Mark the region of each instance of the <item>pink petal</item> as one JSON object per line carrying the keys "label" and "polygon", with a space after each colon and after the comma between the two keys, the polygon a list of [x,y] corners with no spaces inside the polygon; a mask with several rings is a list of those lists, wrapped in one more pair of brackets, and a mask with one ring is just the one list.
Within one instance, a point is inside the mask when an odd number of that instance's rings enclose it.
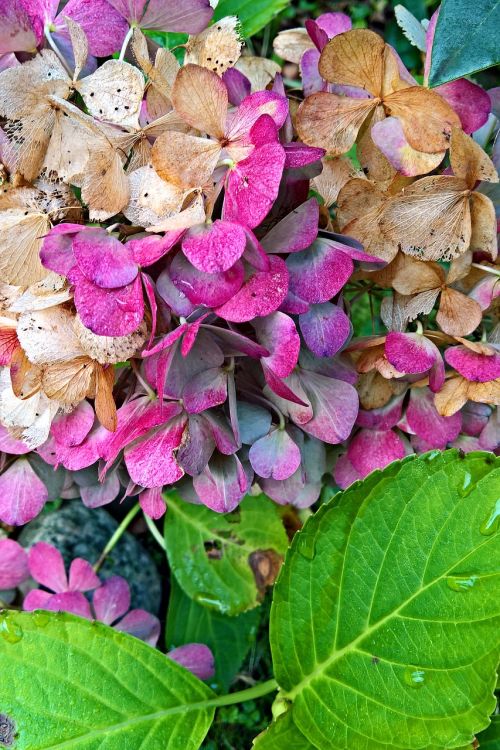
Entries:
{"label": "pink petal", "polygon": [[487,424],[481,432],[479,439],[480,448],[484,450],[497,451],[500,446],[500,422],[499,415],[500,413],[498,407],[492,414]]}
{"label": "pink petal", "polygon": [[185,474],[177,463],[174,453],[178,448],[181,442],[186,422],[184,418],[177,418],[163,427],[156,430],[153,434],[139,439],[131,446],[126,447],[124,453],[125,464],[132,480],[146,489],[175,483]]}
{"label": "pink petal", "polygon": [[4,426],[0,424],[0,450],[4,453],[15,455],[23,455],[30,452],[31,450],[25,443],[12,437]]}
{"label": "pink petal", "polygon": [[118,13],[130,22],[137,23],[142,17],[147,1],[148,0],[108,0],[109,4],[118,11]]}
{"label": "pink petal", "polygon": [[89,602],[81,592],[65,592],[51,596],[47,601],[44,608],[50,611],[64,611],[91,620],[92,616]]}
{"label": "pink petal", "polygon": [[95,615],[98,620],[108,625],[112,625],[116,620],[124,615],[130,609],[130,589],[126,580],[120,576],[113,576],[109,578],[94,592],[92,602]]}
{"label": "pink petal", "polygon": [[167,653],[167,657],[173,660],[190,671],[201,680],[209,680],[214,676],[215,672],[214,658],[212,652],[206,645],[199,643],[190,643],[172,650]]}
{"label": "pink petal", "polygon": [[313,417],[304,424],[300,425],[305,432],[329,444],[336,444],[344,441],[349,437],[356,419],[358,411],[358,396],[354,387],[347,383],[307,371],[301,371],[300,379],[307,393],[313,412]]}
{"label": "pink petal", "polygon": [[36,37],[32,21],[21,0],[0,0],[0,54],[19,51],[32,52],[34,51],[39,41]]}
{"label": "pink petal", "polygon": [[220,317],[232,322],[245,322],[257,317],[265,316],[276,310],[284,299],[288,288],[288,272],[284,261],[277,256],[270,256],[270,272],[257,272],[250,277],[236,294],[227,302],[215,310]]}
{"label": "pink petal", "polygon": [[198,225],[191,228],[185,236],[182,243],[182,249],[185,255],[194,267],[201,271],[208,273],[217,273],[229,270],[243,254],[246,244],[246,237],[244,229],[238,224],[226,221],[216,220],[212,225]]}
{"label": "pink petal", "polygon": [[[162,487],[153,487],[142,491],[139,495],[139,501],[141,508],[145,514],[154,520],[161,518],[166,513],[166,503],[162,494]],[[179,453],[177,457],[179,461]]]}
{"label": "pink petal", "polygon": [[6,470],[0,476],[0,520],[9,525],[16,526],[25,524],[40,513],[48,498],[48,492],[44,484],[31,467],[27,459],[19,458]]}
{"label": "pink petal", "polygon": [[[226,138],[231,142],[245,145],[250,145],[249,135],[251,128],[262,115],[270,115],[278,129],[283,125],[288,115],[288,102],[286,97],[271,91],[258,91],[246,97],[234,113],[228,116],[226,128]],[[231,143],[228,150],[231,151]]]}
{"label": "pink petal", "polygon": [[90,54],[99,57],[107,57],[120,49],[128,29],[128,25],[124,19],[112,6],[107,0],[69,0],[55,21],[56,29],[62,34],[67,35],[67,28],[64,22],[64,16],[68,16],[81,25],[88,38]]}
{"label": "pink petal", "polygon": [[183,230],[167,232],[164,236],[153,235],[134,240],[127,242],[126,247],[131,251],[134,262],[138,265],[144,267],[154,264],[156,262],[171,250],[185,232]]}
{"label": "pink petal", "polygon": [[431,66],[432,49],[436,26],[439,16],[440,6],[432,15],[426,32],[426,52],[424,70],[424,84],[427,84]]}
{"label": "pink petal", "polygon": [[47,604],[53,595],[50,592],[39,589],[31,589],[25,597],[23,603],[23,609],[26,611],[33,611],[39,609],[48,609]]}
{"label": "pink petal", "polygon": [[141,356],[146,357],[152,356],[170,347],[184,335],[188,328],[188,323],[183,323],[176,328],[165,335],[161,339],[156,345],[143,351]]}
{"label": "pink petal", "polygon": [[38,542],[29,550],[29,569],[32,576],[37,582],[54,592],[60,593],[68,590],[68,582],[63,559],[61,553],[53,546],[44,542]]}
{"label": "pink petal", "polygon": [[423,153],[419,159],[419,152],[411,147],[406,137],[400,120],[395,117],[387,117],[374,124],[371,130],[371,137],[377,147],[397,171],[406,176],[413,176],[427,173],[438,166],[444,157],[444,152],[431,155]]}
{"label": "pink petal", "polygon": [[138,276],[132,283],[118,289],[102,289],[89,281],[82,275],[75,288],[74,299],[77,310],[84,325],[94,333],[103,336],[122,336],[134,332],[140,325],[144,316],[144,302],[140,276]]}
{"label": "pink petal", "polygon": [[83,592],[92,590],[96,588],[100,585],[100,581],[98,577],[95,573],[91,564],[87,561],[81,558],[75,558],[70,565],[69,576],[69,585],[68,590],[73,591],[78,591]]}
{"label": "pink petal", "polygon": [[404,395],[391,399],[385,406],[370,410],[366,410],[360,409],[356,421],[356,425],[366,428],[380,430],[388,430],[397,425],[400,421],[402,413],[402,408]]}
{"label": "pink petal", "polygon": [[328,40],[339,34],[349,31],[352,27],[352,22],[349,16],[340,12],[329,12],[321,15],[313,22],[328,35]]}
{"label": "pink petal", "polygon": [[285,152],[280,144],[271,143],[254,149],[250,156],[239,162],[229,171],[227,176],[223,214],[224,221],[237,221],[243,217],[248,227],[253,228],[260,224],[271,208],[277,196],[285,162]]}
{"label": "pink petal", "polygon": [[500,378],[500,354],[495,353],[489,356],[475,352],[464,346],[449,347],[445,352],[445,361],[465,378],[470,381],[479,382],[486,382]]}
{"label": "pink petal", "polygon": [[469,294],[471,298],[478,302],[482,310],[487,310],[495,299],[500,298],[500,279],[496,276],[487,273],[472,289]]}
{"label": "pink petal", "polygon": [[0,591],[15,588],[30,576],[28,565],[28,557],[23,547],[17,542],[11,539],[0,539]]}
{"label": "pink petal", "polygon": [[265,377],[266,383],[274,394],[285,400],[304,407],[308,408],[308,404],[291,389],[284,379],[276,375],[273,370],[262,363],[263,372]]}
{"label": "pink petal", "polygon": [[259,241],[251,229],[245,227],[246,241],[245,251],[241,259],[252,265],[256,270],[263,271],[268,271],[270,267],[270,262],[267,254]]}
{"label": "pink petal", "polygon": [[284,480],[291,476],[298,468],[301,462],[301,456],[299,448],[285,430],[277,428],[267,435],[256,441],[250,448],[249,457],[252,467],[258,475],[264,478],[272,478],[278,480]]}
{"label": "pink petal", "polygon": [[289,288],[292,293],[301,299],[311,303],[318,303],[327,302],[339,292],[351,276],[354,266],[350,257],[333,244],[319,238],[309,249],[288,256],[286,263],[290,276]]}
{"label": "pink petal", "polygon": [[312,305],[309,311],[299,316],[299,326],[305,341],[310,350],[320,357],[330,357],[337,353],[346,343],[352,334],[352,326],[348,317],[341,308],[329,302]]}
{"label": "pink petal", "polygon": [[203,417],[209,424],[213,439],[219,452],[225,455],[232,455],[237,451],[239,446],[235,442],[233,432],[225,417],[212,410],[204,413]]}
{"label": "pink petal", "polygon": [[444,450],[448,444],[455,440],[461,431],[462,417],[460,411],[449,417],[441,416],[437,411],[434,404],[434,396],[428,388],[412,388],[409,402],[406,413],[406,419],[410,428],[415,434],[424,439],[430,448],[437,448]]}
{"label": "pink petal", "polygon": [[82,400],[73,411],[68,414],[63,413],[55,418],[51,427],[51,433],[57,442],[62,444],[66,447],[78,445],[86,438],[93,426],[95,417],[94,411],[91,405],[87,400]]}
{"label": "pink petal", "polygon": [[160,633],[160,622],[155,616],[141,609],[136,609],[130,611],[123,619],[114,626],[116,630],[128,633],[144,641],[153,647],[156,646]]}
{"label": "pink petal", "polygon": [[266,114],[259,117],[252,127],[249,134],[251,143],[256,147],[259,147],[270,143],[279,144],[278,129],[272,117]]}
{"label": "pink petal", "polygon": [[227,396],[227,372],[219,368],[211,368],[197,374],[189,381],[184,389],[182,397],[186,411],[190,414],[193,413],[199,413],[208,409],[225,403]]}
{"label": "pink petal", "polygon": [[476,84],[464,78],[463,78],[443,84],[433,89],[442,97],[443,97],[459,116],[463,130],[469,134],[473,133],[485,124],[491,111],[491,100],[486,91]]}
{"label": "pink petal", "polygon": [[362,479],[362,475],[356,470],[348,458],[347,454],[343,454],[338,459],[334,468],[333,475],[336,483],[341,489],[345,489],[356,481]]}
{"label": "pink petal", "polygon": [[237,262],[226,272],[209,274],[196,270],[180,252],[174,259],[170,268],[170,275],[173,283],[180,293],[184,294],[193,305],[201,304],[211,307],[215,307],[228,301],[236,294],[241,287],[244,279],[244,267],[241,262]]}
{"label": "pink petal", "polygon": [[96,484],[80,488],[80,493],[83,504],[87,507],[92,509],[104,506],[116,499],[120,491],[121,487],[117,473],[114,472],[107,476],[105,480]]}
{"label": "pink petal", "polygon": [[439,351],[435,345],[428,339],[424,336],[416,333],[411,333],[389,332],[386,338],[385,347],[385,355],[390,363],[400,372],[406,374],[425,373],[432,367],[435,361],[440,355]]}
{"label": "pink petal", "polygon": [[363,478],[376,469],[382,469],[394,460],[401,459],[406,455],[407,449],[401,437],[393,431],[366,430],[362,429],[355,436],[348,447],[347,456],[353,467]]}
{"label": "pink petal", "polygon": [[56,443],[56,449],[58,461],[67,469],[71,471],[76,471],[92,465],[101,457],[101,445],[108,431],[97,423],[82,443],[73,447],[67,447]]}
{"label": "pink petal", "polygon": [[73,239],[79,233],[85,231],[85,228],[77,224],[64,223],[53,227],[44,240],[40,252],[40,259],[44,267],[66,277],[75,264],[76,260],[73,251]]}
{"label": "pink petal", "polygon": [[161,404],[157,401],[152,403],[148,396],[142,396],[126,403],[117,410],[117,428],[114,433],[106,432],[101,441],[100,450],[100,456],[109,463],[113,462],[124,447],[143,435],[153,428],[162,424],[172,418],[179,415],[181,408],[177,403]]}
{"label": "pink petal", "polygon": [[193,486],[201,502],[216,512],[227,513],[235,509],[243,498],[250,486],[250,481],[239,460],[236,456],[222,456],[210,462],[201,475],[193,478]]}
{"label": "pink petal", "polygon": [[131,283],[136,277],[138,272],[138,267],[134,259],[130,244],[124,245],[106,231],[102,229],[95,228],[88,231],[79,233],[73,240],[73,251],[80,269],[89,281],[104,289],[111,289],[124,286]]}
{"label": "pink petal", "polygon": [[292,253],[303,250],[311,245],[317,237],[318,229],[319,208],[316,198],[311,198],[289,214],[271,229],[262,240],[262,245],[268,253]]}
{"label": "pink petal", "polygon": [[191,34],[197,34],[204,30],[211,20],[213,13],[209,0],[184,0],[180,3],[175,0],[150,0],[145,13],[141,20],[142,28],[173,32],[183,32]]}
{"label": "pink petal", "polygon": [[492,412],[491,408],[487,405],[473,402],[469,402],[461,409],[462,419],[462,431],[467,435],[475,437],[479,436],[484,428],[488,423],[489,418]]}
{"label": "pink petal", "polygon": [[281,312],[276,312],[264,318],[256,320],[254,324],[258,341],[269,351],[269,355],[262,358],[263,365],[272,370],[278,378],[284,378],[288,376],[297,364],[300,347],[300,339],[294,321],[288,316]]}

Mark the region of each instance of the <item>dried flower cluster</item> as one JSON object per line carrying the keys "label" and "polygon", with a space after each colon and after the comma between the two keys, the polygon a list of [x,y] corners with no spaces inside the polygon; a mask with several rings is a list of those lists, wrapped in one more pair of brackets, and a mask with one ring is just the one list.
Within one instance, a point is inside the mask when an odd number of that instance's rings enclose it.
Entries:
{"label": "dried flower cluster", "polygon": [[[393,49],[371,30],[354,29],[346,15],[332,12],[276,37],[275,52],[301,69],[304,99],[287,92],[275,62],[243,55],[236,17],[208,25],[213,13],[208,1],[70,0],[58,16],[58,2],[0,0],[0,157],[3,179],[0,191],[0,445],[3,469],[0,479],[0,521],[17,526],[34,518],[51,496],[80,497],[91,508],[137,494],[144,512],[157,519],[166,511],[162,490],[173,484],[185,498],[224,513],[233,510],[255,483],[277,503],[307,507],[318,499],[326,472],[342,487],[405,454],[452,446],[498,450],[500,431],[496,407],[500,402],[500,330],[497,319],[500,290],[493,183],[497,182],[498,149],[485,153],[498,121],[491,112],[499,97],[464,79],[432,90],[426,86],[436,15],[428,26],[424,85],[417,84]],[[188,32],[181,65],[172,51],[155,46],[141,28]],[[352,336],[357,306],[370,301],[386,327],[368,337]],[[57,597],[73,592],[70,573],[69,588],[55,589]]]}

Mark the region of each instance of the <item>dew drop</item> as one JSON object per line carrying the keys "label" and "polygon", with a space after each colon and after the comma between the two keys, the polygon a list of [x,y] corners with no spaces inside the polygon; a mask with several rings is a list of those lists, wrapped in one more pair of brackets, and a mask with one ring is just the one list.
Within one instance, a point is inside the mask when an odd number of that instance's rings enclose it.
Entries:
{"label": "dew drop", "polygon": [[49,616],[44,610],[38,610],[33,613],[33,620],[38,627],[43,628],[49,623]]}
{"label": "dew drop", "polygon": [[9,643],[12,644],[18,643],[22,639],[23,635],[23,631],[20,625],[19,625],[11,619],[4,615],[0,620],[0,634],[3,639]]}
{"label": "dew drop", "polygon": [[405,669],[404,676],[404,680],[407,685],[414,688],[420,687],[424,684],[425,680],[425,673],[424,671],[413,666],[410,666]]}
{"label": "dew drop", "polygon": [[474,487],[472,480],[472,476],[469,471],[465,471],[460,477],[458,482],[456,486],[457,491],[460,497],[464,497],[468,496]]}
{"label": "dew drop", "polygon": [[483,523],[480,527],[480,533],[486,536],[492,535],[498,530],[500,523],[500,499],[497,500],[494,508],[488,517]]}
{"label": "dew drop", "polygon": [[307,559],[310,560],[314,559],[316,550],[315,549],[316,544],[315,537],[310,534],[302,532],[299,532],[298,539],[298,550],[301,555]]}
{"label": "dew drop", "polygon": [[473,588],[477,580],[477,576],[473,575],[468,577],[466,576],[450,576],[446,578],[446,583],[450,589],[456,592],[467,592]]}

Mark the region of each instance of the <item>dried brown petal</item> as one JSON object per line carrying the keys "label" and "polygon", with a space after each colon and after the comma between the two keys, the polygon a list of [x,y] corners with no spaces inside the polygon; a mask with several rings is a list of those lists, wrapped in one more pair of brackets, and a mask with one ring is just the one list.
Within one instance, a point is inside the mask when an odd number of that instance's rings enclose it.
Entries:
{"label": "dried brown petal", "polygon": [[319,63],[319,72],[324,79],[332,83],[358,87],[364,89],[376,97],[381,96],[384,71],[384,59],[385,45],[383,39],[373,32],[365,29],[356,29],[338,35],[331,39],[322,52]]}
{"label": "dried brown petal", "polygon": [[221,148],[218,142],[204,138],[173,132],[166,132],[155,141],[152,151],[152,162],[155,169],[162,179],[180,187],[186,189],[204,185],[211,177],[220,156]]}
{"label": "dried brown petal", "polygon": [[497,223],[494,205],[489,197],[479,192],[473,192],[470,197],[471,226],[472,230],[470,241],[470,252],[481,252],[490,255],[491,259],[495,260],[498,252],[497,235]]}
{"label": "dried brown petal", "polygon": [[92,397],[95,392],[95,363],[86,355],[69,361],[57,362],[47,366],[44,370],[42,376],[42,389],[49,398],[54,399],[66,404],[74,404],[78,403],[88,396]]}
{"label": "dried brown petal", "polygon": [[177,76],[172,93],[172,102],[178,114],[191,126],[218,139],[223,139],[228,105],[228,97],[227,90],[224,84],[216,74],[200,66],[190,64],[182,67]]}
{"label": "dried brown petal", "polygon": [[442,416],[451,416],[460,410],[468,399],[468,381],[459,375],[458,377],[453,377],[446,381],[442,388],[434,397],[434,402],[438,413]]}
{"label": "dried brown petal", "polygon": [[445,287],[441,293],[440,304],[436,319],[439,326],[445,333],[455,336],[463,336],[468,335],[474,331],[479,325],[482,319],[482,310],[478,303],[474,300],[449,287]]}
{"label": "dried brown petal", "polygon": [[451,166],[455,175],[464,179],[470,189],[474,188],[476,181],[483,180],[496,183],[498,180],[498,175],[494,165],[483,149],[469,136],[464,133],[460,127],[453,128],[451,139],[450,158]]}
{"label": "dried brown petal", "polygon": [[453,126],[460,127],[460,120],[458,116],[448,103],[435,92],[419,86],[414,86],[397,91],[384,98],[384,106],[387,115],[399,118],[406,138],[411,147],[419,151],[429,153],[436,153],[445,151],[449,145]]}
{"label": "dried brown petal", "polygon": [[355,142],[362,124],[377,105],[373,99],[353,99],[324,92],[318,92],[308,97],[300,106],[297,113],[296,126],[300,139],[305,143],[326,149],[330,155],[334,156],[346,153]]}
{"label": "dried brown petal", "polygon": [[117,411],[113,396],[114,376],[114,368],[111,366],[104,368],[100,365],[96,365],[95,372],[96,377],[95,394],[95,405],[96,415],[100,423],[109,431],[114,432],[117,426]]}
{"label": "dried brown petal", "polygon": [[195,64],[211,70],[221,76],[225,71],[236,63],[241,54],[242,40],[238,31],[238,19],[234,16],[229,16],[220,20],[200,33],[189,37],[186,47],[185,64]]}

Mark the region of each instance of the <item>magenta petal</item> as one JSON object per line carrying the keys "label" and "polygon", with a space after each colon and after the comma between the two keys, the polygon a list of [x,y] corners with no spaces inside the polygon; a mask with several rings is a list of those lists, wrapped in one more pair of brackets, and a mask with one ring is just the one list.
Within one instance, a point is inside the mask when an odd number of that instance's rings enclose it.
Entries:
{"label": "magenta petal", "polygon": [[193,479],[193,486],[201,502],[216,512],[227,513],[235,509],[250,487],[250,481],[243,468],[237,456],[222,456],[211,461],[202,473]]}
{"label": "magenta petal", "polygon": [[154,346],[143,351],[141,356],[146,357],[152,356],[172,346],[175,342],[181,338],[183,334],[188,330],[188,323],[183,323],[162,337],[160,341]]}
{"label": "magenta petal", "polygon": [[68,590],[68,582],[63,559],[61,553],[53,546],[44,542],[38,542],[29,550],[29,569],[32,576],[36,581],[52,591],[58,593],[63,592]]}
{"label": "magenta petal", "polygon": [[445,361],[465,378],[470,381],[479,382],[486,382],[500,378],[500,354],[495,353],[491,355],[482,354],[475,352],[464,346],[449,347],[445,352]]}
{"label": "magenta petal", "polygon": [[201,271],[208,273],[216,273],[226,271],[231,268],[244,252],[246,244],[246,237],[244,229],[239,224],[226,221],[216,220],[212,225],[198,225],[190,229],[182,241],[182,249],[185,255],[194,267]]}
{"label": "magenta petal", "polygon": [[326,152],[324,149],[308,146],[300,142],[292,142],[290,143],[283,144],[285,151],[285,169],[296,169],[314,164],[322,159]]}
{"label": "magenta petal", "polygon": [[82,276],[75,287],[74,299],[77,310],[84,325],[97,335],[106,336],[122,336],[134,332],[141,324],[144,314],[144,302],[140,276],[131,283],[118,289],[102,289]]}
{"label": "magenta petal", "polygon": [[327,90],[327,84],[321,76],[319,72],[319,64],[320,52],[315,48],[304,51],[300,61],[300,69],[304,94],[306,97],[318,92]]}
{"label": "magenta petal", "polygon": [[182,398],[184,403],[185,408],[188,413],[199,413],[208,409],[225,403],[227,396],[227,372],[219,368],[212,368],[201,372],[196,375],[189,381],[184,389]]}
{"label": "magenta petal", "polygon": [[119,494],[121,487],[117,473],[113,472],[107,476],[105,480],[96,484],[80,487],[80,493],[83,504],[87,507],[92,509],[104,506],[112,502]]}
{"label": "magenta petal", "polygon": [[285,400],[304,407],[308,406],[306,402],[301,399],[289,386],[285,381],[285,379],[277,376],[271,368],[267,367],[263,361],[262,366],[264,375],[267,384],[274,394]]}
{"label": "magenta petal", "polygon": [[192,34],[197,34],[204,30],[211,20],[213,13],[209,0],[183,0],[179,2],[175,0],[149,0],[146,11],[140,22],[141,28],[156,29],[160,31],[180,32]]}
{"label": "magenta petal", "polygon": [[64,413],[56,417],[52,423],[51,429],[51,433],[57,442],[63,444],[65,447],[79,445],[88,435],[94,423],[95,416],[93,408],[87,400],[82,400],[73,411],[68,414]]}
{"label": "magenta petal", "polygon": [[39,609],[48,609],[47,604],[53,595],[50,592],[39,589],[32,589],[25,597],[23,603],[23,609],[26,611],[33,611]]}
{"label": "magenta petal", "polygon": [[358,411],[358,396],[354,387],[346,382],[326,377],[322,375],[308,371],[301,371],[300,378],[309,398],[313,413],[313,417],[304,424],[297,422],[305,432],[329,444],[336,444],[344,441],[349,437],[356,419]]}
{"label": "magenta petal", "polygon": [[450,443],[456,439],[461,431],[462,417],[460,411],[449,417],[441,416],[435,408],[433,395],[428,388],[412,388],[409,402],[406,413],[406,419],[409,427],[415,434],[424,439],[430,448],[444,449]]}
{"label": "magenta petal", "polygon": [[153,487],[142,491],[139,496],[139,501],[141,508],[145,514],[154,520],[161,518],[166,513],[166,503],[162,494],[162,487]]}
{"label": "magenta petal", "polygon": [[15,455],[23,455],[30,452],[31,450],[25,443],[12,437],[6,428],[0,425],[0,450],[4,453]]}
{"label": "magenta petal", "polygon": [[270,256],[270,270],[266,272],[257,272],[249,278],[237,293],[227,302],[215,311],[220,317],[232,322],[245,322],[257,317],[265,316],[276,310],[285,298],[288,288],[288,272],[284,261],[277,256]]}
{"label": "magenta petal", "polygon": [[269,143],[279,143],[278,129],[273,119],[270,115],[264,114],[266,115],[261,115],[252,127],[249,134],[251,143],[256,147],[259,147]]}
{"label": "magenta petal", "polygon": [[469,134],[473,133],[485,124],[491,111],[491,100],[486,91],[476,84],[464,78],[463,78],[443,84],[435,88],[435,91],[446,100],[459,116],[463,130]]}
{"label": "magenta petal", "polygon": [[348,458],[347,454],[343,454],[338,459],[335,465],[333,475],[336,483],[341,489],[345,489],[353,483],[361,479],[362,477],[360,473],[356,470]]}
{"label": "magenta petal", "polygon": [[164,236],[153,235],[130,241],[124,246],[130,250],[134,261],[138,266],[145,267],[153,264],[156,262],[172,249],[184,233],[184,230],[167,232]]}
{"label": "magenta petal", "polygon": [[204,273],[194,268],[182,254],[178,253],[172,262],[170,269],[170,276],[175,287],[194,305],[201,304],[211,307],[215,307],[228,301],[236,294],[241,287],[244,279],[244,265],[238,261],[227,271],[215,274]]}
{"label": "magenta petal", "polygon": [[132,249],[129,244],[125,245],[109,234],[106,230],[96,228],[88,231],[79,233],[73,240],[73,251],[80,269],[89,281],[104,289],[111,289],[124,286],[131,283],[136,277],[138,272],[138,267],[133,257]]}
{"label": "magenta petal", "polygon": [[125,463],[131,478],[135,482],[145,488],[157,487],[174,483],[180,479],[184,473],[177,462],[174,453],[181,443],[185,425],[185,419],[179,417],[163,427],[158,429],[151,435],[141,438],[132,445],[125,448],[124,455]]}
{"label": "magenta petal", "polygon": [[300,347],[300,338],[297,332],[294,321],[288,316],[281,312],[276,312],[264,318],[256,320],[254,324],[258,341],[269,351],[269,355],[262,358],[263,365],[271,369],[277,377],[284,378],[288,376],[297,364]]}
{"label": "magenta petal", "polygon": [[356,424],[361,427],[379,430],[388,430],[395,426],[399,423],[401,418],[404,395],[390,400],[387,404],[380,408],[369,410],[360,409],[357,417]]}
{"label": "magenta petal", "polygon": [[290,276],[289,286],[292,293],[301,299],[311,303],[320,303],[328,301],[339,292],[351,276],[354,267],[353,262],[349,256],[328,242],[320,239],[314,242],[312,246],[306,250],[290,255],[287,259],[286,263]]}
{"label": "magenta petal", "polygon": [[416,333],[389,332],[386,338],[385,347],[385,355],[390,363],[401,373],[411,374],[426,373],[433,365],[437,358],[440,358],[440,353],[436,346],[428,339],[424,336]]}
{"label": "magenta petal", "polygon": [[224,202],[223,219],[229,221],[236,221],[244,219],[248,227],[253,228],[260,224],[271,208],[277,196],[285,162],[285,152],[280,144],[270,143],[254,149],[250,156],[239,162],[228,172]]}
{"label": "magenta petal", "polygon": [[128,25],[125,20],[112,6],[107,0],[69,0],[57,18],[55,24],[59,33],[67,35],[67,30],[64,20],[64,16],[69,16],[80,25],[88,37],[90,54],[100,57],[107,57],[120,49],[128,29]]}
{"label": "magenta petal", "polygon": [[228,116],[226,130],[226,138],[230,141],[240,141],[247,142],[250,131],[252,127],[259,118],[264,115],[269,115],[273,120],[279,129],[283,125],[288,115],[288,102],[286,97],[271,91],[258,91],[245,98],[235,112]]}
{"label": "magenta petal", "polygon": [[231,104],[236,106],[240,105],[244,98],[251,94],[251,84],[248,78],[236,68],[231,67],[223,74],[222,79],[225,84],[228,91],[228,97]]}
{"label": "magenta petal", "polygon": [[245,227],[246,241],[245,251],[242,258],[259,271],[268,271],[270,267],[270,262],[267,254],[259,241],[251,229]]}
{"label": "magenta petal", "polygon": [[97,461],[101,456],[101,444],[108,432],[101,426],[96,424],[84,441],[77,446],[67,447],[61,444],[56,444],[57,457],[60,463],[67,469],[71,471],[79,470],[88,467]]}
{"label": "magenta petal", "polygon": [[0,591],[15,588],[30,576],[28,565],[28,557],[23,547],[17,542],[11,539],[0,539]]}
{"label": "magenta petal", "polygon": [[277,428],[269,434],[256,441],[250,448],[249,457],[252,467],[258,475],[264,478],[272,478],[276,480],[284,480],[291,476],[298,468],[301,462],[301,456],[299,448],[285,430]]}
{"label": "magenta petal", "polygon": [[92,590],[96,588],[100,585],[100,581],[93,569],[92,565],[87,561],[81,558],[76,558],[71,563],[69,571],[69,585],[68,590],[73,591],[79,591],[83,592]]}
{"label": "magenta petal", "polygon": [[[179,290],[174,284],[171,277],[168,269],[165,269],[159,276],[156,282],[156,291],[161,298],[171,309],[175,315],[180,316],[187,317],[194,311],[195,307],[186,296],[184,292]],[[183,257],[180,253],[178,257]]]}
{"label": "magenta petal", "polygon": [[352,334],[352,328],[349,318],[341,308],[329,302],[313,305],[308,312],[299,316],[299,326],[305,341],[310,350],[319,357],[330,357],[337,353],[345,344]]}
{"label": "magenta petal", "polygon": [[44,267],[66,277],[76,262],[73,250],[73,240],[76,235],[84,229],[81,225],[73,224],[60,224],[53,228],[45,238],[40,251],[40,259]]}
{"label": "magenta petal", "polygon": [[105,581],[103,585],[96,589],[93,595],[92,603],[96,619],[108,625],[112,625],[116,620],[124,615],[129,610],[131,598],[130,597],[130,589],[126,580],[120,576],[112,576]]}
{"label": "magenta petal", "polygon": [[160,622],[155,616],[141,609],[134,609],[124,616],[119,622],[114,625],[114,628],[119,631],[125,632],[142,640],[154,647],[157,643],[160,633]]}
{"label": "magenta petal", "polygon": [[214,676],[215,672],[214,658],[212,652],[206,645],[199,643],[190,643],[172,650],[167,653],[167,657],[173,660],[184,667],[201,680],[209,680]]}
{"label": "magenta petal", "polygon": [[48,492],[44,484],[34,471],[26,458],[19,458],[0,475],[0,520],[7,524],[14,526],[23,525],[38,515],[44,506],[48,498]]}
{"label": "magenta petal", "polygon": [[328,12],[321,15],[315,19],[315,23],[320,29],[324,30],[330,39],[339,34],[349,31],[352,27],[352,22],[349,16],[340,12]]}
{"label": "magenta petal", "polygon": [[0,0],[0,54],[12,52],[34,52],[39,41],[35,35],[32,20],[29,15],[22,0]]}
{"label": "magenta petal", "polygon": [[311,245],[317,237],[318,228],[319,207],[316,198],[311,198],[286,216],[269,231],[262,240],[262,245],[268,253],[293,253],[303,250]]}
{"label": "magenta petal", "polygon": [[406,455],[407,449],[401,437],[392,430],[383,431],[361,429],[350,443],[347,453],[347,456],[354,468],[363,478],[376,469],[382,469],[394,460],[401,459]]}
{"label": "magenta petal", "polygon": [[90,605],[83,593],[77,592],[63,592],[52,596],[48,599],[45,605],[45,609],[52,611],[61,611],[68,612],[81,617],[91,620],[92,616]]}
{"label": "magenta petal", "polygon": [[212,437],[219,452],[225,455],[231,455],[237,452],[239,446],[236,444],[232,430],[225,417],[216,411],[211,410],[203,413],[203,418],[208,422]]}

